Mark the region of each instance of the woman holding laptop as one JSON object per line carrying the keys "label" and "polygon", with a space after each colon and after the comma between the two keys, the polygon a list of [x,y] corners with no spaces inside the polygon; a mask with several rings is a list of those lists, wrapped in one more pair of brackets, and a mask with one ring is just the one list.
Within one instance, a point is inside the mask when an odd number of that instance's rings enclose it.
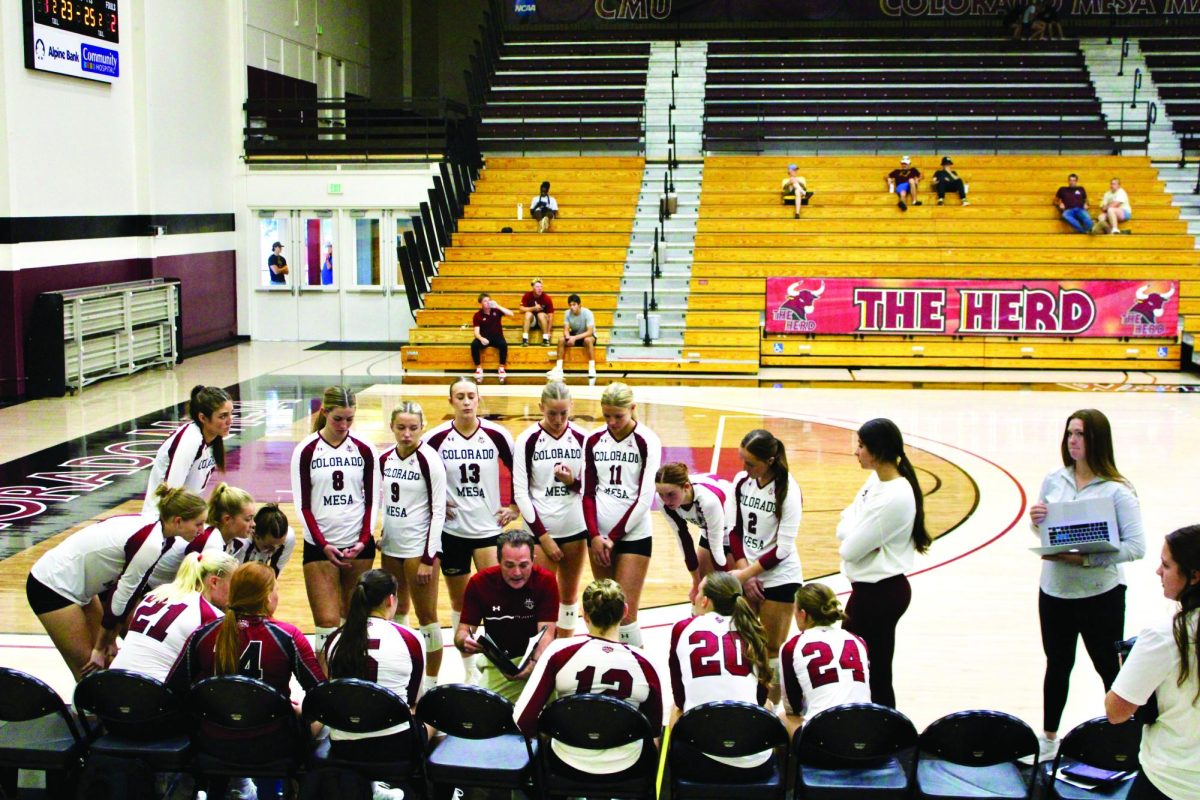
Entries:
{"label": "woman holding laptop", "polygon": [[1057,752],[1057,733],[1067,696],[1079,636],[1107,692],[1120,669],[1114,643],[1124,638],[1125,586],[1119,564],[1143,558],[1145,547],[1140,507],[1133,485],[1116,470],[1110,424],[1103,412],[1085,408],[1069,415],[1060,446],[1064,467],[1048,474],[1028,515],[1035,532],[1046,518],[1049,505],[1104,498],[1111,499],[1120,540],[1117,551],[1094,553],[1067,552],[1044,556],[1040,583],[1039,612],[1043,649],[1047,660],[1043,686],[1044,735],[1041,739],[1042,760]]}

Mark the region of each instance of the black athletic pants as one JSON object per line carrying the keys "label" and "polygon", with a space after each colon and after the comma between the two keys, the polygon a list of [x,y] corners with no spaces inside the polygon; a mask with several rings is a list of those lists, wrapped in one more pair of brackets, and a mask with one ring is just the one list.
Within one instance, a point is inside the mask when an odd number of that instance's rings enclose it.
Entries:
{"label": "black athletic pants", "polygon": [[1096,596],[1076,599],[1060,599],[1039,591],[1039,612],[1043,650],[1046,656],[1046,669],[1043,688],[1044,702],[1044,730],[1057,732],[1068,695],[1070,674],[1074,665],[1079,637],[1083,639],[1086,650],[1107,692],[1120,670],[1115,644],[1123,638],[1125,610],[1125,586],[1119,585],[1111,590]]}
{"label": "black athletic pants", "polygon": [[[490,339],[488,347],[492,347],[496,348],[498,352],[500,365],[506,365],[508,345],[505,339],[501,337]],[[471,351],[473,363],[478,367],[481,363],[481,358],[482,352],[485,347],[477,337],[471,340]]]}
{"label": "black athletic pants", "polygon": [[907,576],[900,574],[874,583],[852,582],[852,592],[846,606],[847,619],[842,628],[861,638],[867,647],[870,673],[871,702],[895,708],[896,704],[893,686],[892,665],[895,647],[895,631],[900,619],[906,611],[911,601],[911,589]]}
{"label": "black athletic pants", "polygon": [[935,188],[937,195],[939,199],[944,199],[945,194],[950,193],[956,193],[963,197],[966,195],[964,183],[961,179],[954,181],[939,181]]}

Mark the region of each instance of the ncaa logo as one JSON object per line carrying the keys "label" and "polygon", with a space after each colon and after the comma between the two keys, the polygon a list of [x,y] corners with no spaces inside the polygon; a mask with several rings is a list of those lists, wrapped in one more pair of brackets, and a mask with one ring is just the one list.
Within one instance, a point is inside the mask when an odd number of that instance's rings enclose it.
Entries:
{"label": "ncaa logo", "polygon": [[537,9],[536,0],[514,0],[514,10],[515,16],[521,19],[528,18],[536,14]]}

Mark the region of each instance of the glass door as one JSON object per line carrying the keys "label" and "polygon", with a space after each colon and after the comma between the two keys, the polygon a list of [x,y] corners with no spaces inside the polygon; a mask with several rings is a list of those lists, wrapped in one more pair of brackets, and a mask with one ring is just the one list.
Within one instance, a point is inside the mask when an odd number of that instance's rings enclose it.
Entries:
{"label": "glass door", "polygon": [[299,341],[318,341],[339,340],[341,335],[339,289],[345,271],[338,248],[336,217],[334,211],[295,211],[293,219],[299,268],[298,287]]}

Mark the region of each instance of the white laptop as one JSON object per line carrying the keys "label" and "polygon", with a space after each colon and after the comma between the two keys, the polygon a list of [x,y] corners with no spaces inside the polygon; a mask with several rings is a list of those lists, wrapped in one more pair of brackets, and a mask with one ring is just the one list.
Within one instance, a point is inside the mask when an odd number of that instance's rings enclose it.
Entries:
{"label": "white laptop", "polygon": [[1113,502],[1108,496],[1069,502],[1048,504],[1046,518],[1040,526],[1042,546],[1030,549],[1039,555],[1052,555],[1062,553],[1078,553],[1083,554],[1118,551],[1120,543]]}

